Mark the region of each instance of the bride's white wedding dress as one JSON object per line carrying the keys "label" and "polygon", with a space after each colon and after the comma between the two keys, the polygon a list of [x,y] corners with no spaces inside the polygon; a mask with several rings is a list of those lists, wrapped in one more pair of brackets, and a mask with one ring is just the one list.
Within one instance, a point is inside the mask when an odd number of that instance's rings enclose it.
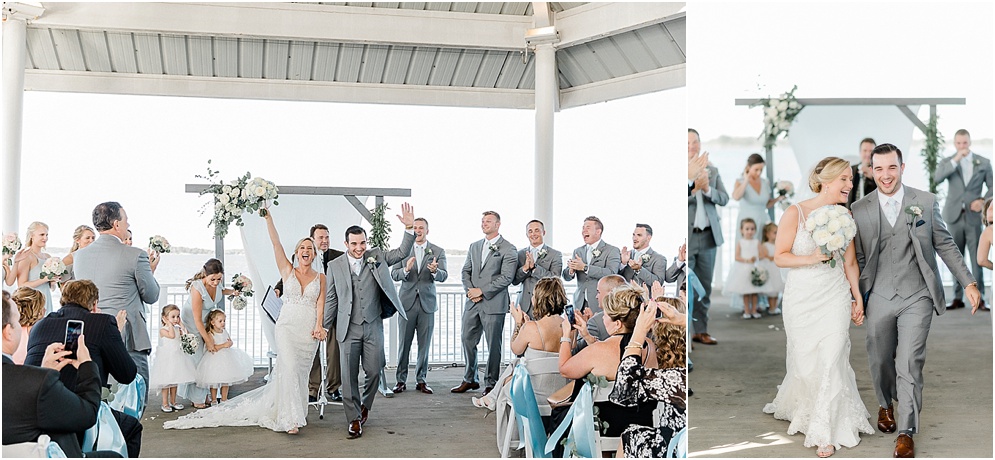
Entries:
{"label": "bride's white wedding dress", "polygon": [[164,424],[165,429],[182,429],[225,426],[259,426],[278,431],[286,431],[306,425],[306,418],[308,407],[308,378],[318,343],[311,335],[316,323],[316,302],[320,292],[319,275],[302,290],[296,276],[292,273],[284,281],[285,288],[284,303],[275,328],[275,339],[279,351],[269,383],[260,388],[241,395],[220,405],[200,410]]}
{"label": "bride's white wedding dress", "polygon": [[[859,397],[853,370],[849,362],[850,346],[849,328],[851,311],[851,298],[850,287],[840,263],[834,269],[828,264],[818,263],[810,266],[789,269],[783,295],[783,320],[787,337],[786,374],[773,401],[763,408],[763,412],[773,414],[775,418],[789,421],[788,434],[805,433],[804,446],[811,447],[831,445],[835,448],[856,446],[860,442],[859,433],[874,434],[868,419],[870,415]],[[819,248],[805,228],[803,211],[798,206],[799,222],[791,253],[802,256],[812,254]]]}

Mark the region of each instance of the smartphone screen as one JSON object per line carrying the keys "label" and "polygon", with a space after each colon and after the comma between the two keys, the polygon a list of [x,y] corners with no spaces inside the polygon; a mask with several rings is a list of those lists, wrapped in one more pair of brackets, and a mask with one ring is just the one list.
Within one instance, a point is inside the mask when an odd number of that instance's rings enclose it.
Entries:
{"label": "smartphone screen", "polygon": [[574,307],[571,305],[567,305],[565,308],[565,312],[567,316],[568,322],[572,325],[576,324]]}
{"label": "smartphone screen", "polygon": [[66,331],[64,343],[64,349],[72,353],[66,357],[69,359],[77,359],[76,353],[78,346],[78,339],[83,333],[84,324],[82,321],[74,320],[68,320],[66,327]]}

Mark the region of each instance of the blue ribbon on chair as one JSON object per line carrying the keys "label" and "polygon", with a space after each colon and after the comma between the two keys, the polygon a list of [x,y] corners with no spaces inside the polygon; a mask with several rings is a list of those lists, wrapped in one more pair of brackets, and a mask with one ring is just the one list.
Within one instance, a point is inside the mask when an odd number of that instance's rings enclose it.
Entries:
{"label": "blue ribbon on chair", "polygon": [[666,458],[687,458],[687,428],[685,427],[675,434],[669,442]]}
{"label": "blue ribbon on chair", "polygon": [[702,298],[705,294],[705,289],[692,269],[688,271],[687,281],[689,293],[688,298],[689,299],[688,306],[688,313],[690,316],[692,304],[698,299]]}
{"label": "blue ribbon on chair", "polygon": [[[596,449],[593,407],[593,391],[590,383],[586,381],[562,422],[550,436],[545,447],[545,452],[550,454],[555,448],[556,444],[566,431],[568,424],[571,430],[567,435],[567,445],[574,445],[578,456],[584,458],[595,458]],[[565,456],[570,455],[566,451]]]}
{"label": "blue ribbon on chair", "polygon": [[47,458],[67,458],[66,454],[65,454],[58,443],[50,441],[46,447],[46,452]]}
{"label": "blue ribbon on chair", "polygon": [[510,390],[510,399],[518,427],[520,440],[519,449],[525,446],[526,440],[530,443],[530,448],[535,458],[551,458],[543,448],[546,441],[545,429],[538,408],[538,404],[531,383],[531,379],[524,363],[520,362],[514,369]]}
{"label": "blue ribbon on chair", "polygon": [[140,374],[136,374],[135,379],[130,383],[126,385],[120,384],[113,400],[110,404],[110,407],[140,420],[144,412],[146,404],[144,397],[146,390],[146,383],[144,379]]}
{"label": "blue ribbon on chair", "polygon": [[101,402],[100,407],[98,411],[96,424],[85,432],[82,447],[82,451],[85,453],[97,451],[109,451],[117,453],[125,458],[129,457],[124,437],[111,410],[110,406],[105,402]]}

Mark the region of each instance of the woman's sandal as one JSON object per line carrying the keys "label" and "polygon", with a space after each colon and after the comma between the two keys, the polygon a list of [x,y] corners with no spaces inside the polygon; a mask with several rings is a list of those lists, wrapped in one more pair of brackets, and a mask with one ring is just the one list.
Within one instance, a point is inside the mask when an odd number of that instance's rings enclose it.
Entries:
{"label": "woman's sandal", "polygon": [[296,427],[287,431],[287,434],[294,435],[298,434],[299,433],[299,429]]}
{"label": "woman's sandal", "polygon": [[817,456],[821,458],[827,458],[831,456],[835,453],[835,448],[831,444],[827,446],[819,446],[817,450]]}

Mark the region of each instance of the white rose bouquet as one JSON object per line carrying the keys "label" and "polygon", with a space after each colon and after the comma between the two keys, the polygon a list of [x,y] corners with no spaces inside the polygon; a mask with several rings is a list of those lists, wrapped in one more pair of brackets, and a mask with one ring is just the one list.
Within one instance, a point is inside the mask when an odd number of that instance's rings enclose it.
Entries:
{"label": "white rose bouquet", "polygon": [[[23,247],[22,243],[17,234],[12,232],[5,235],[3,239],[2,252],[5,255],[14,255]],[[13,258],[7,260],[9,265],[13,265]]]}
{"label": "white rose bouquet", "polygon": [[171,252],[171,246],[169,242],[163,237],[159,235],[155,235],[149,239],[149,248],[154,251],[160,253],[167,253]]}
{"label": "white rose bouquet", "polygon": [[273,205],[278,205],[278,189],[275,184],[260,177],[255,177],[246,184],[242,191],[242,195],[246,203],[245,210],[249,212],[253,212],[258,211],[261,217],[265,217],[267,212],[265,204],[269,201],[273,201]]}
{"label": "white rose bouquet", "polygon": [[835,269],[838,259],[842,261],[842,254],[856,233],[856,226],[852,217],[844,207],[839,205],[828,205],[817,209],[810,214],[805,225],[810,234],[822,253],[831,258],[825,262]]}
{"label": "white rose bouquet", "polygon": [[42,265],[40,273],[40,278],[47,278],[50,280],[63,275],[67,273],[68,271],[66,266],[59,257],[51,257],[45,261]]}
{"label": "white rose bouquet", "polygon": [[199,346],[198,342],[195,335],[191,333],[187,333],[180,336],[181,344],[181,348],[183,352],[189,355],[195,354]]}

